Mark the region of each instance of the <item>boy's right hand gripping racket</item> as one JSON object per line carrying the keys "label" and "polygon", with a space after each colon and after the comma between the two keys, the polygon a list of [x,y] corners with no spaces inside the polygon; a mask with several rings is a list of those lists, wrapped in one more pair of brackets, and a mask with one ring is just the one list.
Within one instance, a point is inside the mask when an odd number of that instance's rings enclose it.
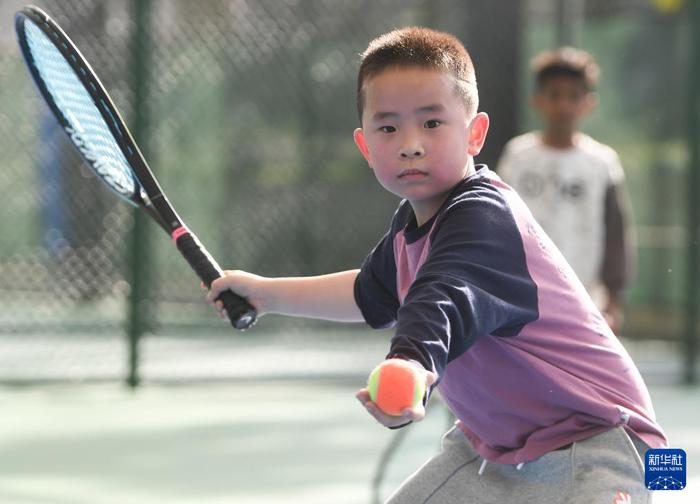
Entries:
{"label": "boy's right hand gripping racket", "polygon": [[[38,88],[55,116],[95,175],[108,185],[122,199],[145,210],[172,238],[181,253],[208,288],[215,279],[223,275],[222,270],[194,234],[187,229],[168,201],[107,93],[92,69],[74,44],[61,28],[41,9],[30,5],[15,15],[15,26],[23,56]],[[257,312],[246,300],[230,291],[224,291],[219,298],[223,303],[233,326],[238,329],[244,329],[256,322]]]}

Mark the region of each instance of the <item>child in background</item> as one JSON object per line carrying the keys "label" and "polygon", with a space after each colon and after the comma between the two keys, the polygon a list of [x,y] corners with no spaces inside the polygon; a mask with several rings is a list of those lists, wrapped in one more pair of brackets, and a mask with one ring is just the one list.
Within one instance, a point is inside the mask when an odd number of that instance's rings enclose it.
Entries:
{"label": "child in background", "polygon": [[512,139],[506,146],[497,169],[498,174],[519,193],[541,226],[560,250],[595,300],[613,329],[619,330],[622,318],[622,293],[631,275],[633,254],[628,200],[624,187],[624,175],[618,156],[611,148],[596,141],[579,130],[580,122],[596,105],[594,90],[598,80],[599,68],[589,53],[569,47],[541,53],[532,62],[536,89],[531,103],[543,121],[543,131],[530,132]]}
{"label": "child in background", "polygon": [[260,314],[275,313],[350,322],[364,321],[374,328],[395,327],[387,358],[402,358],[415,365],[428,388],[423,402],[397,416],[385,415],[370,399],[364,388],[356,396],[377,422],[394,429],[422,419],[430,392],[437,388],[458,420],[443,439],[443,451],[428,461],[389,498],[390,503],[568,502],[586,504],[631,498],[633,502],[649,502],[640,455],[648,447],[665,447],[667,439],[655,419],[651,401],[641,375],[565,260],[534,219],[519,196],[486,166],[473,164],[488,133],[489,117],[479,110],[475,73],[467,49],[451,35],[422,28],[406,28],[388,33],[372,41],[362,56],[356,91],[361,127],[354,131],[354,140],[381,185],[402,199],[385,235],[358,269],[312,277],[268,278],[233,270],[214,282],[206,298],[225,317],[219,294],[227,288],[249,299]]}

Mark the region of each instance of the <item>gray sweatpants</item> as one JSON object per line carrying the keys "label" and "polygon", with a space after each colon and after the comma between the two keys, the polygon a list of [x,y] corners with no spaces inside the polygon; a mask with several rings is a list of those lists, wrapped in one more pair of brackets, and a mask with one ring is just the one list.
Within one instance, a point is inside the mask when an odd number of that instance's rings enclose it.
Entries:
{"label": "gray sweatpants", "polygon": [[632,440],[622,427],[614,428],[599,435],[573,444],[567,448],[548,453],[538,459],[525,464],[518,470],[516,465],[487,463],[479,476],[483,460],[474,450],[462,432],[455,426],[443,437],[442,452],[431,459],[400,486],[386,502],[390,504],[575,504],[647,504],[651,502],[651,492],[645,489],[643,459],[646,445],[636,438]]}

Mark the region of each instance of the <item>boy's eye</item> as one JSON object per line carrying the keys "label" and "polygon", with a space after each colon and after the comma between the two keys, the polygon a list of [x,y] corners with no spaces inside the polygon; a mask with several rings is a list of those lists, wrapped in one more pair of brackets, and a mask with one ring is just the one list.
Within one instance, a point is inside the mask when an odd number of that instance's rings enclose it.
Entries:
{"label": "boy's eye", "polygon": [[378,129],[381,131],[387,133],[391,133],[396,131],[396,128],[392,126],[383,126]]}
{"label": "boy's eye", "polygon": [[432,129],[438,127],[441,123],[442,122],[436,119],[432,119],[425,122],[425,125],[424,125],[426,129]]}

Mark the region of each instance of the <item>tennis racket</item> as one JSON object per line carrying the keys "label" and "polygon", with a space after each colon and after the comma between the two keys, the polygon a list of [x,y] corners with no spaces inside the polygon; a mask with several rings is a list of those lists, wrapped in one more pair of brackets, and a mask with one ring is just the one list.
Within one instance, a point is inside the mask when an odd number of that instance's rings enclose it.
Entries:
{"label": "tennis racket", "polygon": [[[109,96],[94,71],[68,36],[45,12],[30,5],[15,15],[15,26],[23,56],[37,87],[57,119],[93,173],[122,199],[144,210],[170,235],[177,248],[207,287],[216,279],[223,275],[222,270],[198,239],[184,224],[167,199]],[[233,327],[244,330],[256,321],[257,311],[243,298],[227,290],[219,298],[223,303]]]}

